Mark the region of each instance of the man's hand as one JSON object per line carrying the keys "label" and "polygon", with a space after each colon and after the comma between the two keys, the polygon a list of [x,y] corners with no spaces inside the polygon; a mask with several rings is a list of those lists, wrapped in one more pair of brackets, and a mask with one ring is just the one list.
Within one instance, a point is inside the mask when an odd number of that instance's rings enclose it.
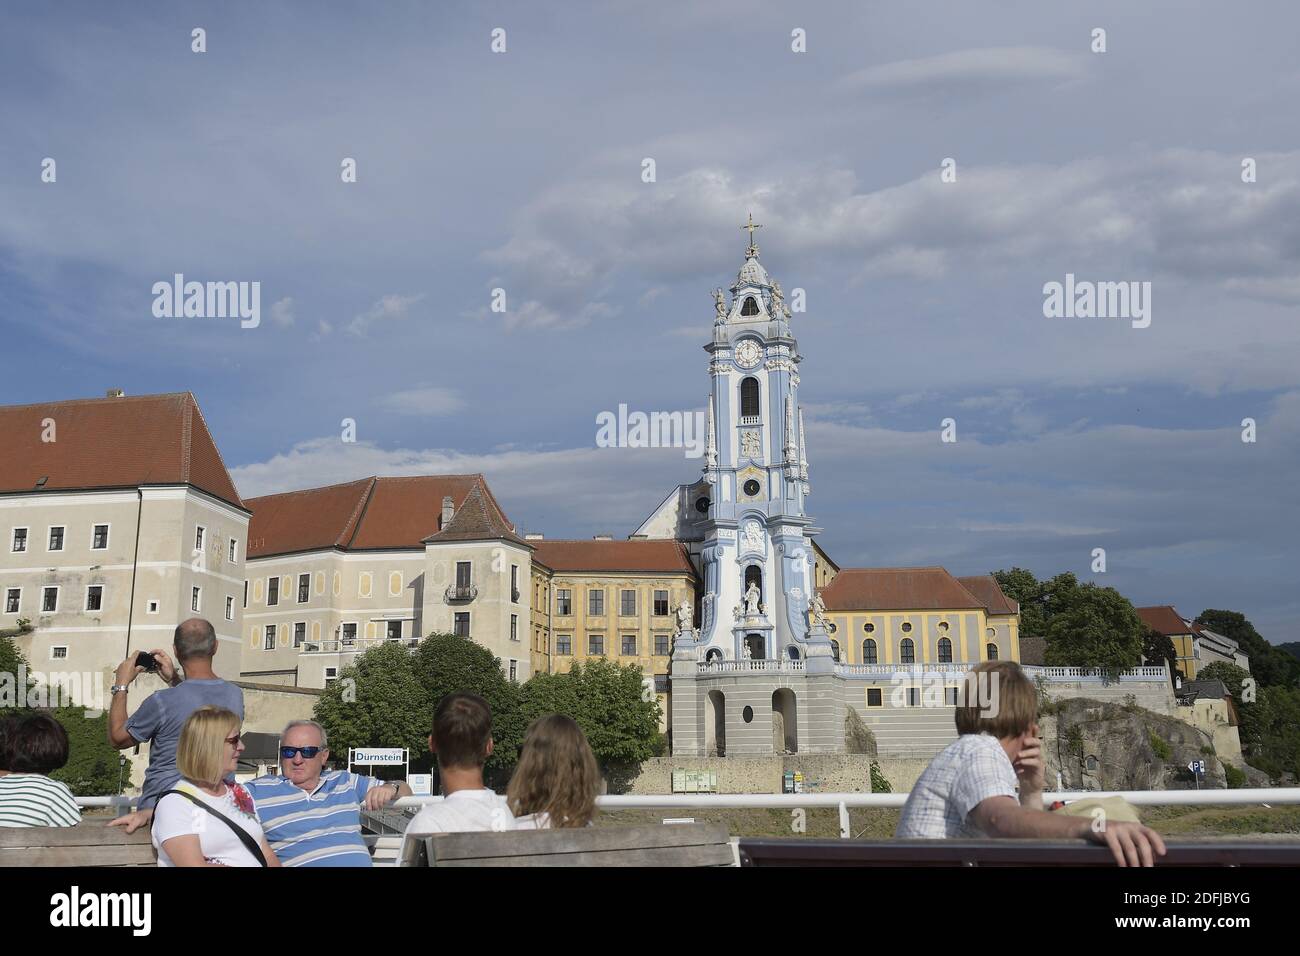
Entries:
{"label": "man's hand", "polygon": [[364,799],[365,806],[369,810],[378,810],[391,803],[396,799],[399,790],[389,783],[378,786],[372,786],[367,792]]}
{"label": "man's hand", "polygon": [[1013,765],[1019,781],[1021,793],[1041,794],[1044,787],[1044,764],[1042,756],[1042,742],[1033,729],[1034,736],[1028,737]]}
{"label": "man's hand", "polygon": [[117,668],[115,674],[115,685],[129,685],[144,669],[135,664],[135,657],[133,656],[121,662]]}
{"label": "man's hand", "polygon": [[1107,821],[1099,828],[1089,827],[1086,836],[1095,842],[1109,846],[1118,866],[1154,866],[1154,855],[1163,856],[1167,850],[1158,832],[1140,824],[1121,821]]}
{"label": "man's hand", "polygon": [[164,649],[155,649],[151,651],[158,663],[158,675],[171,686],[175,685],[178,676],[176,668],[170,657]]}
{"label": "man's hand", "polygon": [[117,818],[109,822],[106,826],[113,827],[124,827],[127,834],[134,833],[139,829],[150,824],[153,816],[153,809],[145,809],[136,811]]}

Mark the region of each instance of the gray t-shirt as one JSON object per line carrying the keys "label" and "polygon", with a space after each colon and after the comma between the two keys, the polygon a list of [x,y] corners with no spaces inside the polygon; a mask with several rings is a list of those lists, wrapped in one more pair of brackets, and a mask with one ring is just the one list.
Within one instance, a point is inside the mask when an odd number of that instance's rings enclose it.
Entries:
{"label": "gray t-shirt", "polygon": [[227,680],[215,679],[189,679],[176,686],[153,692],[127,721],[126,730],[137,742],[149,742],[149,764],[146,771],[138,808],[152,808],[160,795],[181,779],[176,766],[176,752],[182,728],[188,717],[199,707],[210,705],[226,708],[238,714],[242,722],[244,712],[242,690]]}

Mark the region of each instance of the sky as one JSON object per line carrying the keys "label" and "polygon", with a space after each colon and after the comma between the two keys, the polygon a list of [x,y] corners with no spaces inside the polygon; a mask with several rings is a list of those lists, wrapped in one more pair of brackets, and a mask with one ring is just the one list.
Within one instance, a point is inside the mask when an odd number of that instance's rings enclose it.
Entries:
{"label": "sky", "polygon": [[[1300,64],[1294,53],[1300,10],[1283,1],[797,3],[220,3],[4,5],[0,18],[0,404],[192,390],[243,497],[380,475],[482,472],[519,530],[559,537],[630,534],[676,484],[697,479],[701,463],[677,449],[597,448],[597,416],[622,404],[643,412],[703,409],[715,287],[732,285],[748,240],[739,227],[752,212],[764,267],[807,306],[795,316],[817,539],[841,567],[943,565],[956,575],[1020,566],[1046,577],[1064,571],[1118,589],[1135,603],[1242,610],[1271,641],[1299,640],[1300,438]],[[261,320],[155,317],[153,285],[179,272],[189,281],[260,282]],[[1044,284],[1077,281],[1150,283],[1150,320],[1046,317]]]}

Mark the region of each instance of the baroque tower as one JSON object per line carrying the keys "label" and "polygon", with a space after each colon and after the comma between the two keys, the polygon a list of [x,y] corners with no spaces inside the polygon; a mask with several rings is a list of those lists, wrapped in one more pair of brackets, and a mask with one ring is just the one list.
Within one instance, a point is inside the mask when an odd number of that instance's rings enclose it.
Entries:
{"label": "baroque tower", "polygon": [[673,753],[681,755],[843,751],[843,722],[831,646],[814,586],[812,536],[819,532],[805,508],[810,489],[807,452],[799,395],[801,355],[790,325],[791,314],[780,286],[759,261],[751,216],[745,260],[727,297],[717,288],[711,340],[706,344],[710,381],[703,477],[669,496],[635,536],[674,536],[688,544],[701,578],[701,598],[695,613],[679,610],[679,632],[674,643],[671,693]]}

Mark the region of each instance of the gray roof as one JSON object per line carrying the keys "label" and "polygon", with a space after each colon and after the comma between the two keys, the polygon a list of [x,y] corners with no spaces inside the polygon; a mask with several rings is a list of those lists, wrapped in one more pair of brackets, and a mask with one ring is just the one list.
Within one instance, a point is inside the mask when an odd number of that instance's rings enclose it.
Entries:
{"label": "gray roof", "polygon": [[1184,682],[1178,693],[1179,697],[1198,699],[1220,699],[1230,696],[1228,689],[1222,680],[1197,680]]}

